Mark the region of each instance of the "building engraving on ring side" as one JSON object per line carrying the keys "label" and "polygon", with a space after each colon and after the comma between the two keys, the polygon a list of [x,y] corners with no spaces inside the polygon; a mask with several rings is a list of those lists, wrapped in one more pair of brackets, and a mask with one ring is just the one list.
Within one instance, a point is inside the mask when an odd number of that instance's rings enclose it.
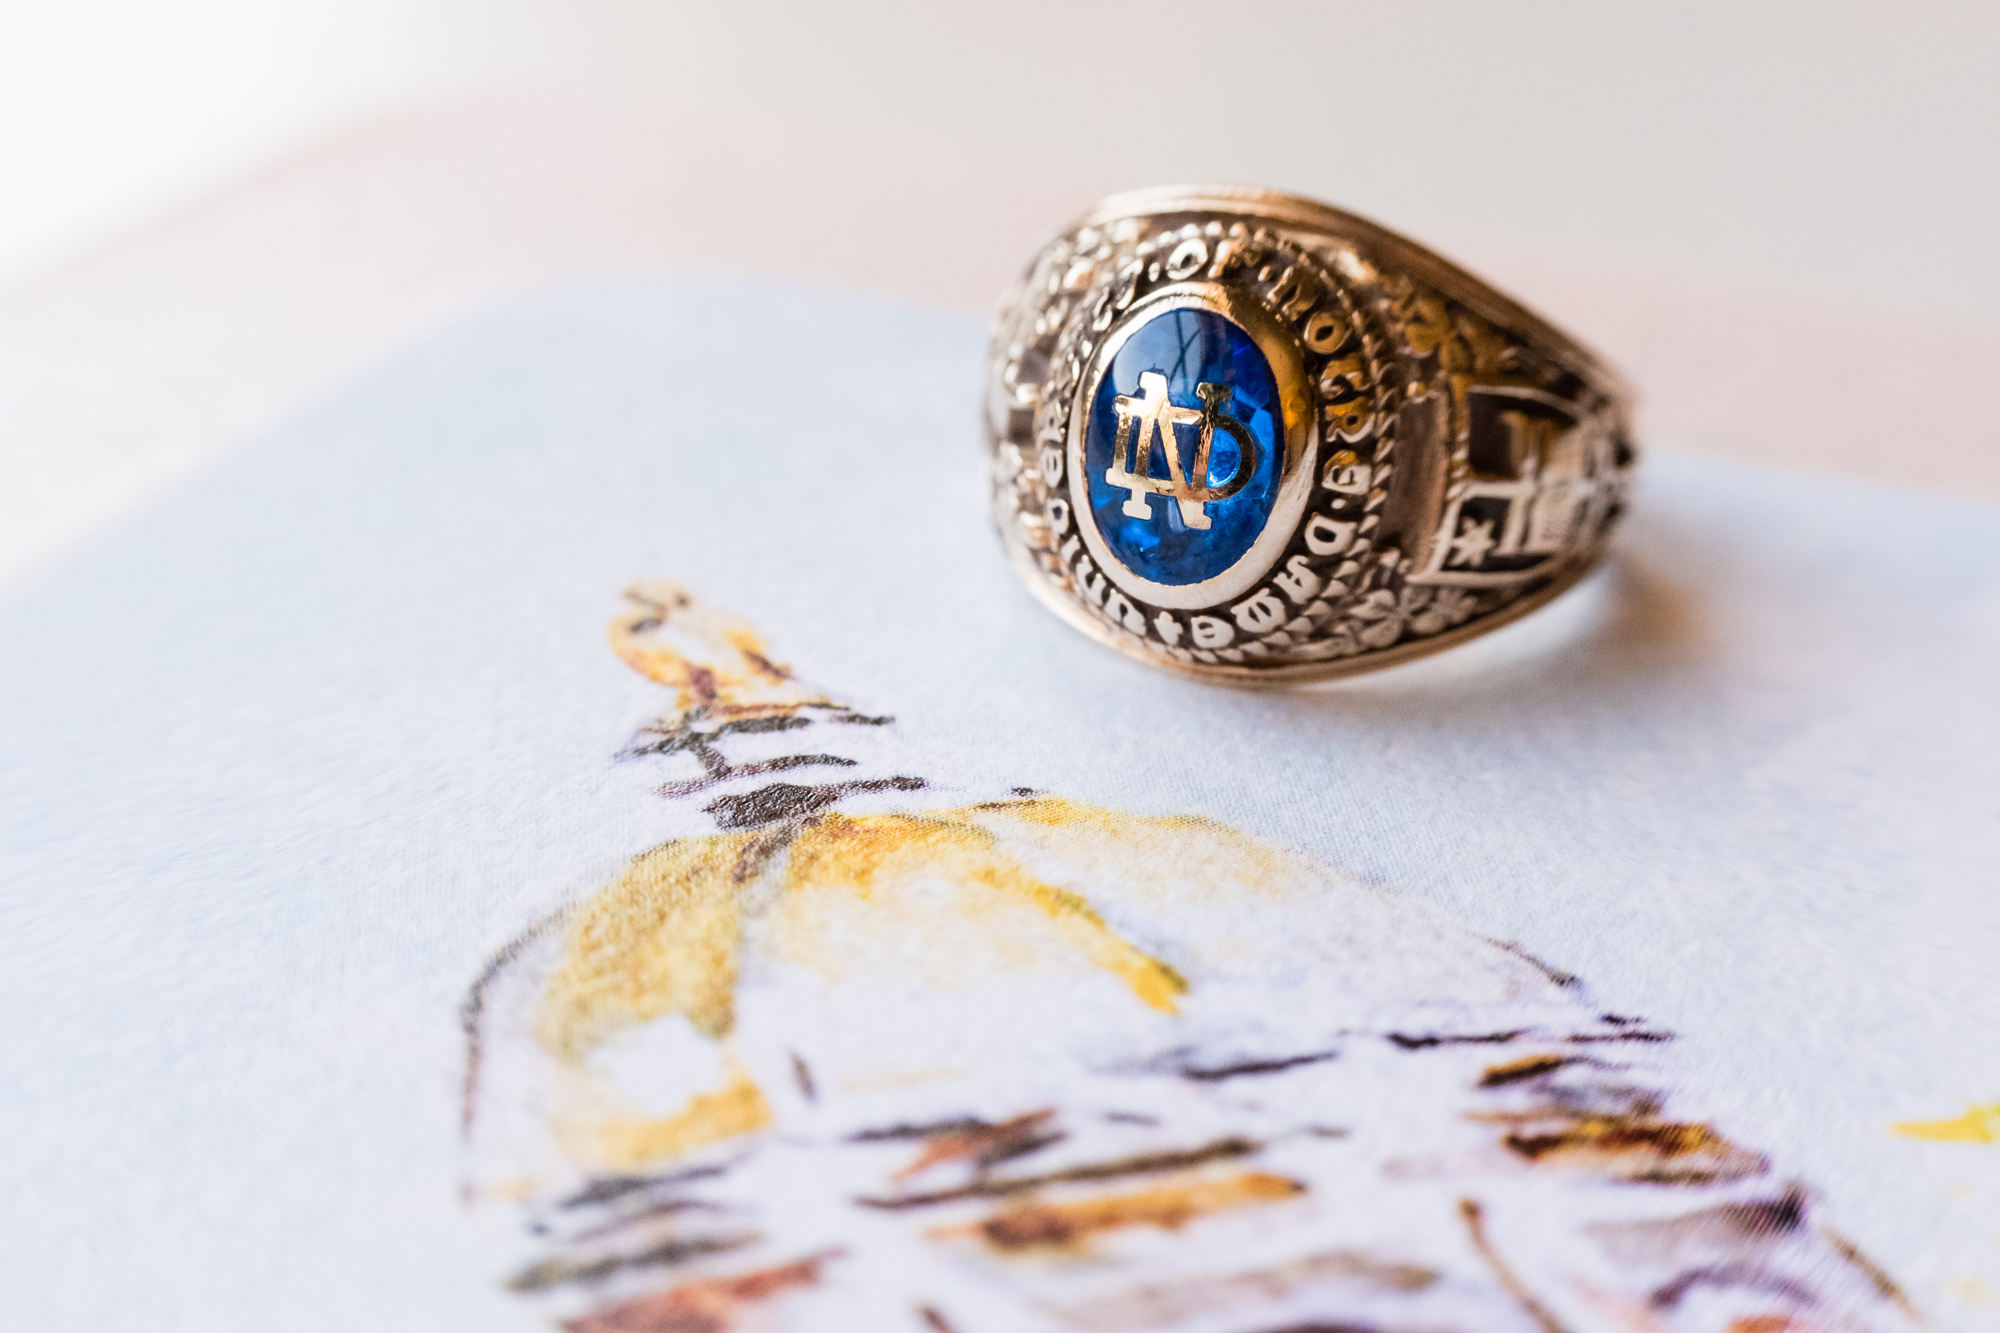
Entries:
{"label": "building engraving on ring side", "polygon": [[1614,442],[1601,417],[1580,414],[1576,404],[1526,384],[1479,381],[1460,376],[1454,379],[1467,475],[1450,493],[1429,560],[1412,581],[1467,587],[1504,586],[1530,578],[1575,550],[1580,539],[1598,530],[1621,492]]}
{"label": "building engraving on ring side", "polygon": [[[1605,391],[1484,318],[1334,237],[1262,227],[1192,209],[1182,214],[1120,220],[1058,238],[1038,259],[998,324],[988,373],[995,512],[1004,542],[1017,563],[1092,618],[1108,640],[1192,667],[1309,668],[1442,633],[1493,613],[1577,567],[1594,549],[1621,505],[1630,458],[1620,408]],[[1300,347],[1310,421],[1311,500],[1257,584],[1208,608],[1156,607],[1092,559],[1067,496],[1065,446],[1076,413],[1089,411],[1093,358],[1136,302],[1161,284],[1218,282],[1257,300]],[[1101,482],[1125,491],[1122,514],[1206,533],[1213,510],[1253,474],[1258,446],[1224,385],[1190,385],[1202,405],[1170,402],[1165,377],[1153,372],[1116,400],[1118,432]],[[1207,466],[1217,434],[1235,443],[1239,461],[1227,479],[1211,477]],[[1416,475],[1396,453],[1404,435],[1430,451]],[[1420,482],[1441,499],[1413,502]],[[1151,495],[1173,502],[1157,518]]]}

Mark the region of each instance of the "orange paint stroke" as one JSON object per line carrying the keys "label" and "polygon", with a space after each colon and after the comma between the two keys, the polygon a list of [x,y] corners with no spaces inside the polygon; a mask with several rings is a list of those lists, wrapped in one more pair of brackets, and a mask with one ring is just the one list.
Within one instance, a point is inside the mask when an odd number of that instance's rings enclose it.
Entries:
{"label": "orange paint stroke", "polygon": [[733,1070],[729,1084],[714,1092],[695,1094],[681,1112],[664,1118],[606,1117],[575,1126],[557,1120],[551,1127],[573,1159],[611,1170],[628,1171],[726,1139],[766,1129],[772,1119],[772,1109],[757,1085],[739,1070]]}
{"label": "orange paint stroke", "polygon": [[1048,1126],[1055,1114],[1052,1108],[1013,1117],[996,1125],[982,1125],[939,1135],[929,1141],[916,1159],[893,1176],[899,1183],[935,1165],[968,1158],[980,1159],[982,1166],[997,1157],[1014,1155],[1016,1151],[1033,1144],[1046,1142],[1049,1134]]}
{"label": "orange paint stroke", "polygon": [[1062,1204],[1037,1204],[1011,1209],[968,1227],[949,1228],[938,1235],[978,1235],[997,1248],[1007,1250],[1072,1244],[1096,1233],[1140,1224],[1175,1230],[1200,1216],[1238,1207],[1293,1198],[1307,1191],[1298,1181],[1262,1172],[1246,1172],[1223,1180],[1162,1187]]}
{"label": "orange paint stroke", "polygon": [[695,1282],[625,1301],[564,1323],[567,1333],[719,1333],[731,1327],[737,1307],[766,1300],[786,1290],[819,1283],[821,1266],[838,1252],[832,1252],[734,1278]]}
{"label": "orange paint stroke", "polygon": [[1727,1333],[1789,1333],[1802,1327],[1790,1316],[1782,1314],[1761,1314],[1735,1320],[1728,1327]]}
{"label": "orange paint stroke", "polygon": [[1577,1169],[1631,1180],[1658,1183],[1706,1183],[1735,1180],[1762,1174],[1769,1168],[1765,1157],[1736,1146],[1706,1126],[1653,1120],[1641,1117],[1593,1117],[1536,1131],[1525,1127],[1507,1135],[1502,1142],[1515,1154],[1538,1166]]}

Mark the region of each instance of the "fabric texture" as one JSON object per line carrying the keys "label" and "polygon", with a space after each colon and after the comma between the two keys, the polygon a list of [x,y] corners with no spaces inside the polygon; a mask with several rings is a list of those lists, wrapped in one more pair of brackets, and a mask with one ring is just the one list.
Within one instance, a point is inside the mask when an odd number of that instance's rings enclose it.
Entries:
{"label": "fabric texture", "polygon": [[[908,994],[785,989],[847,965],[816,954],[862,901],[696,890],[770,824],[722,804],[779,783],[853,785],[815,811],[791,810],[786,855],[854,833],[908,910],[950,884],[1015,885],[976,946],[1055,933],[1091,1022],[1056,1005],[972,1042],[1020,1066],[1077,1067],[1017,1102],[982,1073],[932,1119],[1085,1152],[1079,1109],[1208,1118],[1215,1132],[1148,1139],[1135,1122],[1097,1121],[1108,1160],[1352,1123],[1322,1114],[1374,1077],[1491,1149],[1492,1070],[1631,1018],[1675,1039],[1632,1059],[1646,1120],[1720,1174],[1766,1182],[1713,1206],[1793,1206],[1824,1316],[1978,1329],[2000,1301],[2000,1194],[1985,1107],[2000,1101],[2000,1049],[1989,1038],[2000,907],[2000,513],[1981,505],[1678,458],[1661,450],[1609,567],[1521,624],[1428,662],[1335,687],[1261,695],[1150,674],[1086,642],[1031,602],[986,525],[975,438],[982,330],[958,317],[733,278],[616,280],[556,294],[455,329],[192,485],[0,607],[0,999],[13,1015],[1,1138],[15,1279],[0,1294],[11,1327],[541,1327],[649,1299],[627,1327],[725,1329],[841,1288],[837,1241],[688,1255],[684,1276],[554,1304],[522,1291],[529,1266],[551,1260],[519,1202],[790,1133],[817,1114],[829,1138],[889,1127],[805,1100],[789,1060],[930,1057],[989,1020]],[[1176,1162],[1183,1175],[972,1210],[943,1243],[1031,1250],[1088,1232],[1135,1266],[1240,1224],[1188,1329],[1230,1328],[1228,1305],[1251,1289],[1292,1291],[1291,1327],[1353,1277],[1367,1229],[1311,1246],[1253,1220],[1306,1208],[1319,1167],[1284,1160]],[[749,736],[731,766],[829,754],[850,761],[666,792],[708,772],[694,751],[632,756],[635,727],[673,712],[641,645],[606,646],[603,624],[643,576],[665,575],[769,639],[771,658],[854,715],[896,720]],[[1589,1304],[1562,1270],[1505,1257],[1555,1209],[1487,1205],[1458,1187],[1405,1219],[1412,1238],[1449,1232],[1524,1328],[1666,1327],[1709,1315]],[[508,1144],[466,1135],[467,989],[509,945],[564,912],[521,963],[496,1076],[515,1080]],[[628,1133],[549,1132],[548,1073],[623,1048],[619,1067],[651,1101]],[[568,1011],[539,999],[563,967],[565,933],[604,893],[658,909]],[[1034,1288],[1036,1317],[1077,1327],[1179,1327],[1131,1291]],[[967,1169],[994,1142],[877,1141],[869,1189]],[[1232,1081],[1188,1074],[1336,1051],[1283,1074],[1299,1098],[1214,1120]],[[1460,1042],[1400,1054],[1390,1035],[1419,1036],[1407,1006],[1453,999],[1452,1033],[1535,1032],[1553,1042],[1497,1054]],[[1302,981],[1275,1000],[1195,945],[1236,928]],[[643,969],[659,939],[721,941],[733,972],[668,967],[658,986]],[[1248,864],[1284,884],[1277,918],[1237,909]],[[832,1014],[893,1015],[903,1036],[856,1043]],[[1160,1004],[1207,1015],[1175,1066]],[[1201,900],[1152,901],[1140,881],[1207,886]],[[977,1333],[982,1302],[933,1312]],[[1620,1226],[1646,1182],[1613,1183]]]}

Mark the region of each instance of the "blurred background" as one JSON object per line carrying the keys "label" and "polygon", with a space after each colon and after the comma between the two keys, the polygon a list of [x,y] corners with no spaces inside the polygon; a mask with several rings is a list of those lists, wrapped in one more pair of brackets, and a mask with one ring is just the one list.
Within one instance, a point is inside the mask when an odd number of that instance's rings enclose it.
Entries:
{"label": "blurred background", "polygon": [[88,246],[353,122],[491,89],[568,86],[649,96],[702,116],[788,119],[855,136],[920,133],[964,150],[1070,161],[1137,182],[1180,179],[1268,181],[1339,201],[1424,236],[1468,233],[1672,276],[1728,279],[1970,320],[2000,314],[2000,13],[1983,3],[1381,4],[1049,3],[692,4],[645,0],[71,0],[10,5],[0,52],[0,288],[18,286]]}
{"label": "blurred background", "polygon": [[1018,3],[692,4],[663,0],[0,0],[0,469],[0,578],[29,567],[420,334],[523,289],[588,273],[657,267],[751,267],[983,311],[1038,241],[1099,192],[1174,180],[1262,182],[1325,198],[1434,244],[1602,346],[1638,379],[1655,444],[2000,495],[2000,444],[1979,389],[2000,346],[2000,8],[1979,3],[1330,3]]}

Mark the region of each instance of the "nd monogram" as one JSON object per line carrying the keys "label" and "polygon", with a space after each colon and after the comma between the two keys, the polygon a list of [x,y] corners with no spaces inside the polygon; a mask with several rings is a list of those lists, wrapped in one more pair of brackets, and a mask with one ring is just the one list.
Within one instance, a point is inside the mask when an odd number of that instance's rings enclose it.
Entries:
{"label": "nd monogram", "polygon": [[[1204,506],[1235,496],[1255,472],[1258,464],[1257,444],[1246,424],[1222,411],[1232,392],[1228,386],[1200,382],[1196,391],[1203,404],[1199,410],[1174,406],[1169,400],[1166,377],[1150,370],[1139,375],[1140,396],[1119,395],[1115,401],[1118,429],[1111,460],[1103,475],[1106,485],[1129,491],[1122,510],[1128,517],[1150,519],[1153,515],[1148,494],[1160,494],[1178,502],[1183,523],[1196,531],[1212,527]],[[1207,485],[1212,441],[1218,428],[1234,438],[1239,448],[1239,461],[1232,475],[1220,486]],[[1184,468],[1175,427],[1198,427],[1192,466]],[[1156,434],[1166,458],[1168,474],[1164,479],[1152,475],[1153,446]]]}

